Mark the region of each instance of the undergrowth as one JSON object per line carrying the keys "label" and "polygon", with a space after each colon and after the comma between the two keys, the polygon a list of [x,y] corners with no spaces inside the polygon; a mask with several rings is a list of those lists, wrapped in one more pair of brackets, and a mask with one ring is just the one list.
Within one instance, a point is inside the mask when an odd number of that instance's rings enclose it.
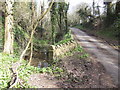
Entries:
{"label": "undergrowth", "polygon": [[62,74],[63,70],[63,69],[60,68],[55,65],[55,63],[52,65],[48,67],[39,68],[37,67],[27,65],[27,63],[28,62],[24,61],[24,64],[20,66],[18,70],[19,72],[19,77],[23,82],[22,83],[18,83],[16,86],[16,88],[36,88],[38,87],[30,86],[28,83],[28,82],[30,75],[40,73],[48,73],[54,75],[56,75],[56,72],[59,76],[61,72]]}
{"label": "undergrowth", "polygon": [[71,40],[73,40],[72,33],[71,35],[71,31],[70,29],[68,33],[64,35],[63,40],[62,40],[57,43],[54,44],[57,45],[69,42]]}
{"label": "undergrowth", "polygon": [[13,57],[15,56],[4,54],[5,53],[0,53],[0,88],[6,88],[7,87],[9,82],[10,82],[12,74],[12,72],[10,70],[12,64],[18,60],[18,58]]}
{"label": "undergrowth", "polygon": [[[18,69],[18,74],[19,72],[18,76],[21,82],[20,82],[14,87],[17,88],[36,88],[34,87],[29,85],[28,82],[30,75],[37,73],[48,73],[56,76],[60,76],[60,73],[64,72],[63,71],[63,69],[56,66],[57,60],[53,60],[53,63],[48,67],[40,68],[32,66],[27,65],[28,63],[28,62],[24,60],[23,59],[22,64]],[[0,88],[6,88],[8,87],[10,82],[12,78],[12,74],[13,74],[10,69],[13,63],[14,63],[18,61],[20,59],[12,55],[8,55],[6,54],[0,53]]]}
{"label": "undergrowth", "polygon": [[[60,59],[54,59],[56,60],[51,60],[51,62],[50,62],[48,67],[39,68],[37,67],[32,66],[28,66],[26,61],[22,61],[24,62],[22,66],[19,67],[19,78],[25,82],[21,84],[23,85],[19,84],[21,83],[17,84],[16,88],[30,88],[34,86],[29,86],[28,83],[29,78],[31,74],[40,73],[47,73],[52,75],[59,79],[61,76],[62,78],[62,76],[64,72],[65,71],[61,68],[59,66]],[[81,46],[77,46],[73,51],[68,54],[72,55],[73,52],[82,52],[80,53],[84,52],[83,48]],[[82,56],[81,54],[81,58],[85,58],[89,56],[87,54],[83,54]]]}
{"label": "undergrowth", "polygon": [[98,32],[99,35],[104,36],[108,38],[110,38],[114,40],[119,40],[120,32],[120,18],[118,18],[111,26],[103,29],[99,31]]}
{"label": "undergrowth", "polygon": [[[19,72],[18,76],[20,80],[19,84],[18,82],[17,85],[14,87],[17,88],[36,88],[38,87],[30,86],[28,82],[30,75],[38,73],[47,73],[53,75],[58,78],[60,78],[64,72],[64,70],[58,66],[59,62],[59,59],[55,59],[57,60],[52,60],[52,62],[50,63],[48,67],[39,68],[37,67],[26,65],[29,63],[25,60],[22,61],[22,65],[18,68],[18,74]],[[17,62],[20,59],[17,57],[12,55],[8,55],[3,53],[0,53],[0,88],[6,88],[8,87],[10,82],[12,78],[12,74],[13,74],[10,69],[13,63]],[[83,48],[79,46],[78,45],[75,49],[68,53],[66,54],[68,55],[72,55],[73,52],[84,52]],[[79,57],[83,58],[87,57],[87,54],[85,54]]]}
{"label": "undergrowth", "polygon": [[83,48],[81,46],[77,45],[78,46],[69,52],[65,53],[66,56],[71,56],[75,53],[73,52],[84,52]]}
{"label": "undergrowth", "polygon": [[[90,32],[96,35],[106,38],[108,38],[114,40],[119,40],[119,38],[118,38],[120,35],[120,18],[116,19],[118,20],[114,20],[116,21],[108,27],[102,27],[98,30],[95,29],[95,30],[92,29],[87,27],[86,25],[86,27],[84,26],[79,24],[72,27],[80,28],[78,29],[85,30],[90,31]],[[91,31],[95,31],[93,32],[91,32]]]}

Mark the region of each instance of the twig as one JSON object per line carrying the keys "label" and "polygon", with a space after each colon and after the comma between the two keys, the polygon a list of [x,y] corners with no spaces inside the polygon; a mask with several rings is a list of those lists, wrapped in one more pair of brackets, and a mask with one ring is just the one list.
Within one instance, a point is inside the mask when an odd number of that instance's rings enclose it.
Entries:
{"label": "twig", "polygon": [[33,51],[33,39],[31,42],[31,52],[29,61],[28,65],[30,65],[32,61]]}
{"label": "twig", "polygon": [[[44,18],[44,17],[47,13],[48,12],[49,12],[54,2],[54,0],[52,0],[50,7],[44,12],[36,22],[35,26],[32,31],[31,34],[31,36],[27,45],[25,49],[22,53],[20,57],[20,63],[22,61],[23,57],[27,50],[31,42],[33,36],[36,28],[38,25],[39,21],[43,18]],[[29,26],[32,27],[34,25]]]}
{"label": "twig", "polygon": [[[39,21],[43,18],[44,18],[44,17],[50,10],[54,2],[54,0],[52,0],[50,7],[44,12],[36,22],[35,26],[32,31],[31,34],[31,36],[27,45],[25,49],[22,53],[20,57],[20,62],[18,63],[21,63],[24,55],[26,52],[32,40],[32,38],[34,34],[35,30],[38,25]],[[15,74],[16,72],[16,79],[14,83],[15,84],[13,84],[8,88],[13,88],[18,82],[18,73],[17,68]],[[32,24],[30,27],[32,27],[34,25]]]}

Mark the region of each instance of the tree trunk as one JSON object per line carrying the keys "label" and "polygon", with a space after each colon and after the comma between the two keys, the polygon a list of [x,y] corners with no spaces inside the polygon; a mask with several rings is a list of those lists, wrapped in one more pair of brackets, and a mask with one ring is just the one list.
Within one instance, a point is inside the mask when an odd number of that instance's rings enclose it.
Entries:
{"label": "tree trunk", "polygon": [[66,34],[68,31],[68,27],[67,16],[67,10],[65,13],[65,26]]}
{"label": "tree trunk", "polygon": [[[32,10],[31,23],[33,26],[32,25],[32,29],[31,32],[34,28],[34,24],[35,16],[35,5],[34,0],[32,0],[31,5],[32,3]],[[30,65],[32,61],[33,51],[33,38],[32,38],[31,42],[30,46],[31,45],[30,53],[30,57],[28,65]]]}
{"label": "tree trunk", "polygon": [[66,4],[65,2],[65,23],[66,33],[70,32],[69,31],[68,28],[68,24],[67,13],[69,8],[69,4]]}
{"label": "tree trunk", "polygon": [[13,30],[13,8],[14,0],[6,0],[5,7],[6,10],[5,15],[5,34],[4,47],[4,51],[3,52],[8,54],[12,54],[13,52],[13,43],[14,39]]}
{"label": "tree trunk", "polygon": [[111,13],[111,7],[110,6],[111,2],[107,2],[107,16],[108,18]]}
{"label": "tree trunk", "polygon": [[[41,15],[44,11],[44,2],[42,6],[41,4]],[[41,27],[44,28],[43,20],[41,20]]]}
{"label": "tree trunk", "polygon": [[120,1],[118,0],[118,2],[116,4],[116,10],[115,13],[117,17],[120,12]]}
{"label": "tree trunk", "polygon": [[[52,0],[52,1],[49,8],[47,10],[35,21],[33,30],[31,31],[31,35],[26,47],[20,56],[20,63],[22,60],[24,55],[28,49],[33,37],[35,31],[39,23],[39,21],[41,21],[44,17],[50,10],[54,2],[54,0]],[[30,25],[29,28],[30,28],[34,25]]]}
{"label": "tree trunk", "polygon": [[52,31],[52,43],[54,46],[55,42],[55,35],[56,23],[56,13],[55,9],[57,4],[55,3],[57,2],[54,2],[52,7],[51,10],[51,19]]}
{"label": "tree trunk", "polygon": [[95,1],[93,0],[93,6],[92,4],[93,12],[93,16],[95,16]]}

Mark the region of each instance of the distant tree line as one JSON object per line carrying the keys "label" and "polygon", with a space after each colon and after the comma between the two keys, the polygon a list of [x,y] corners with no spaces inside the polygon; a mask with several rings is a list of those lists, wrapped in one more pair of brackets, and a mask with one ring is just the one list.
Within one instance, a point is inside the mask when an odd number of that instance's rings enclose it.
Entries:
{"label": "distant tree line", "polygon": [[[94,29],[98,29],[108,27],[115,23],[116,22],[117,22],[120,17],[120,1],[118,0],[117,1],[116,3],[113,3],[113,0],[106,0],[106,1],[104,0],[103,5],[104,3],[104,7],[102,7],[98,4],[99,3],[94,1],[96,0],[93,0],[93,2],[92,6],[90,6],[86,3],[82,3],[77,6],[76,11],[76,12],[70,15],[75,15],[75,13],[77,18],[75,19],[80,19],[75,21],[72,19],[71,21],[72,16],[70,19],[69,17],[69,23],[76,25],[74,24],[83,24],[81,25],[86,26]],[[101,7],[103,9],[103,13],[100,12]]]}

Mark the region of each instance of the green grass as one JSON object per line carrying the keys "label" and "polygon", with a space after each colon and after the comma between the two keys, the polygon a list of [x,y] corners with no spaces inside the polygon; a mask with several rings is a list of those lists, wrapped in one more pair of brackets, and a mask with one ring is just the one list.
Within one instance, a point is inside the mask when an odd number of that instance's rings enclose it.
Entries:
{"label": "green grass", "polygon": [[118,40],[117,34],[118,36],[118,31],[113,28],[107,28],[103,30],[99,30],[97,33],[98,35],[108,38],[116,40]]}
{"label": "green grass", "polygon": [[83,47],[78,45],[73,51],[79,52],[83,53],[81,52],[84,52],[83,48],[81,48]]}
{"label": "green grass", "polygon": [[71,30],[70,29],[68,33],[64,35],[64,39],[62,40],[57,43],[54,44],[57,45],[69,42],[71,40],[73,40],[73,38],[71,34]]}
{"label": "green grass", "polygon": [[83,59],[89,57],[89,54],[85,53],[84,53],[81,55],[76,56],[81,59]]}
{"label": "green grass", "polygon": [[89,54],[85,52],[83,48],[81,46],[77,46],[74,51],[79,52],[81,52],[81,54],[79,55],[76,56],[81,59],[88,58],[89,56]]}
{"label": "green grass", "polygon": [[81,46],[77,45],[77,47],[71,51],[68,52],[63,55],[60,56],[60,58],[62,58],[66,56],[73,56],[74,52],[81,52],[81,53],[85,52],[83,48]]}
{"label": "green grass", "polygon": [[116,28],[115,26],[111,26],[107,28],[105,28],[101,30],[96,30],[95,33],[93,29],[92,32],[90,30],[92,29],[89,29],[85,27],[84,27],[81,25],[75,25],[77,26],[73,26],[75,27],[82,30],[87,30],[89,32],[90,31],[92,33],[101,37],[107,38],[115,40],[118,40],[118,37],[120,32],[120,28]]}
{"label": "green grass", "polygon": [[81,25],[79,24],[72,27],[74,27],[82,30],[86,29]]}
{"label": "green grass", "polygon": [[56,45],[63,44],[68,42],[73,39],[64,39],[66,40],[61,40],[61,41],[55,44]]}

